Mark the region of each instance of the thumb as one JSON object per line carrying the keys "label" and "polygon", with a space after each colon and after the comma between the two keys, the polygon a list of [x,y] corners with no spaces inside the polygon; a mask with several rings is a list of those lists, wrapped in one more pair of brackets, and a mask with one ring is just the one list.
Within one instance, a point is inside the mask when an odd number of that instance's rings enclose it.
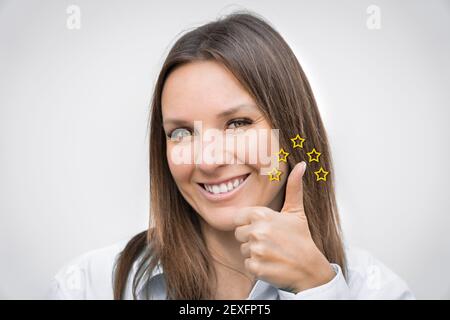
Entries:
{"label": "thumb", "polygon": [[304,216],[303,193],[303,176],[306,169],[306,162],[302,161],[295,166],[289,175],[287,182],[285,197],[285,201],[283,207],[281,211],[283,213],[298,213]]}

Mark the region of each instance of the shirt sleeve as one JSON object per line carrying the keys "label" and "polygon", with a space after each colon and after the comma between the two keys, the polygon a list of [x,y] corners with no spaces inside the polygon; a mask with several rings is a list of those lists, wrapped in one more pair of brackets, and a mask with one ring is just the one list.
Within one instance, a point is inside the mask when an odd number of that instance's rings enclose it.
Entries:
{"label": "shirt sleeve", "polygon": [[298,293],[293,293],[283,290],[279,290],[279,296],[281,300],[328,300],[351,299],[350,289],[346,282],[341,269],[339,265],[335,264],[331,264],[336,274],[334,278],[329,282],[320,286],[312,288],[302,291]]}
{"label": "shirt sleeve", "polygon": [[345,278],[340,266],[336,264],[330,263],[336,274],[331,281],[323,285],[296,293],[279,290],[279,298],[282,300],[291,300],[314,299],[323,300],[327,299],[338,300],[344,299],[361,300],[367,300],[371,299],[376,300],[406,300],[415,299],[413,294],[405,282],[399,276],[386,266],[367,252],[360,249],[349,250],[348,259],[347,273]]}

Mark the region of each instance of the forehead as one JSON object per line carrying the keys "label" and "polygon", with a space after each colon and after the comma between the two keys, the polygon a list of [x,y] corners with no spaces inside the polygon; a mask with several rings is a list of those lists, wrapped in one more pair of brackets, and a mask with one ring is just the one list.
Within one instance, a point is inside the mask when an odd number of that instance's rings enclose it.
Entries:
{"label": "forehead", "polygon": [[216,61],[196,61],[181,66],[175,69],[168,77],[165,82],[162,94],[162,108],[163,116],[172,115],[180,116],[187,115],[193,116],[198,113],[210,112],[215,113],[219,112],[228,108],[232,105],[251,103],[254,101],[230,71]]}

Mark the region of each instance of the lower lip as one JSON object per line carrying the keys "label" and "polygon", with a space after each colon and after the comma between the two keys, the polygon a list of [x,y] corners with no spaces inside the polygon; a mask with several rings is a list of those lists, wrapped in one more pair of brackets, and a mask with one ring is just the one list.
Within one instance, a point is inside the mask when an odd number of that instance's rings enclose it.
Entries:
{"label": "lower lip", "polygon": [[224,193],[215,194],[211,193],[203,188],[200,184],[196,184],[202,193],[208,200],[213,201],[222,201],[227,200],[233,197],[239,190],[243,188],[243,187],[247,182],[250,177],[251,174],[248,174],[244,181],[236,188],[235,188],[231,191]]}

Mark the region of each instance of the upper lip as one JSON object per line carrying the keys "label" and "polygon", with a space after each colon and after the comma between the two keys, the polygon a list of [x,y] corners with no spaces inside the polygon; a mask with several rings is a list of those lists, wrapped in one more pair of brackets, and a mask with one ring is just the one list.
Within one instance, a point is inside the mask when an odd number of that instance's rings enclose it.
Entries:
{"label": "upper lip", "polygon": [[216,185],[227,182],[231,180],[233,180],[239,178],[243,178],[249,175],[249,173],[244,173],[246,174],[237,175],[229,178],[218,180],[213,181],[209,181],[199,182],[202,184],[212,185]]}

